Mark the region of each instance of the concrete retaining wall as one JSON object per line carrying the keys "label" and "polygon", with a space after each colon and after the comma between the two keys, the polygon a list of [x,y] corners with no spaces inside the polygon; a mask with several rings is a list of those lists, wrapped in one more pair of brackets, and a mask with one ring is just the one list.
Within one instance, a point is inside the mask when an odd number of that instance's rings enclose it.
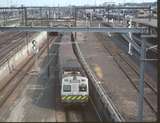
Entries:
{"label": "concrete retaining wall", "polygon": [[[34,56],[33,55],[32,42],[29,43],[29,44],[25,46],[18,52],[14,55],[1,66],[0,67],[0,82],[5,77],[15,70],[16,70],[16,67],[21,63],[28,57]],[[33,40],[37,41],[37,46],[40,47],[44,44],[43,43],[47,40],[47,32],[42,32],[37,36],[32,38],[31,40]]]}

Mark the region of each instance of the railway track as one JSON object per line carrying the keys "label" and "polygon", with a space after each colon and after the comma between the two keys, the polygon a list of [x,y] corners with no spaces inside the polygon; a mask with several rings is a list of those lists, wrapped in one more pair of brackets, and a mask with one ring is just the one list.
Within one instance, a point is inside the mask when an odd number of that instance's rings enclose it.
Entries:
{"label": "railway track", "polygon": [[[55,74],[54,83],[55,81],[54,86],[54,96],[55,100],[54,101],[54,105],[56,113],[56,122],[76,122],[91,121],[98,120],[97,118],[93,117],[96,113],[95,114],[94,109],[92,103],[90,103],[86,105],[82,106],[83,105],[71,105],[67,106],[62,104],[61,102],[60,87],[60,81],[61,81],[59,77],[59,67],[57,67],[55,71],[51,73]],[[57,55],[55,55],[53,56],[55,60],[54,59],[55,66],[59,66],[59,60],[58,62],[59,56],[56,54],[60,54],[59,53],[57,49],[59,48],[59,40],[57,43],[56,41],[53,49],[55,50],[53,51],[52,52]]]}
{"label": "railway track", "polygon": [[[1,65],[7,61],[5,60],[7,60],[20,50],[22,47],[26,45],[25,41],[21,41],[25,39],[22,39],[27,35],[23,32],[16,34],[13,36],[9,37],[9,40],[8,38],[5,43],[7,46],[1,48],[0,51],[1,52],[0,55],[0,65]],[[6,42],[11,42],[9,41],[13,41],[16,43],[9,43],[7,44]],[[15,38],[12,38],[13,37]]]}
{"label": "railway track", "polygon": [[[120,53],[119,55],[128,66],[138,75],[136,76],[139,76],[139,72],[137,70],[136,66],[130,63],[132,62],[128,61],[130,60],[125,57],[127,56],[124,56],[123,52],[122,54]],[[147,86],[149,86],[152,91],[157,95],[158,92],[157,91],[156,87],[155,87],[151,84],[145,79],[144,81]],[[147,75],[146,77],[148,79],[150,79]],[[153,80],[149,80],[151,81]]]}
{"label": "railway track", "polygon": [[[10,96],[12,93],[14,91],[24,78],[25,76],[29,71],[33,67],[35,59],[32,58],[35,56],[30,57],[23,65],[20,66],[20,67],[15,73],[11,75],[12,76],[8,78],[10,79],[7,79],[5,83],[0,89],[0,107],[3,106],[3,105]],[[45,44],[44,46],[43,44],[43,48],[42,46],[39,54],[39,56],[44,52],[47,47],[47,44]]]}
{"label": "railway track", "polygon": [[2,34],[0,34],[1,38],[2,37],[0,41],[0,45],[2,46],[3,44],[7,44],[11,41],[17,39],[19,36],[24,34],[24,32],[15,32],[17,33],[10,32],[6,32]]}
{"label": "railway track", "polygon": [[[7,46],[6,46],[0,50],[1,51],[0,58],[1,59],[7,54],[8,56],[8,52],[9,53],[19,46],[20,45],[25,43],[22,41],[22,36],[20,39],[19,37],[16,41],[16,43],[12,44],[7,44]],[[21,41],[21,42],[20,43],[20,41]]]}
{"label": "railway track", "polygon": [[[10,33],[5,33],[1,36],[4,38],[1,38],[0,43],[0,53],[1,51],[0,55],[0,59],[2,59],[4,56],[5,55],[9,53],[9,51],[13,50],[13,47],[17,46],[15,44],[21,39],[24,38],[24,33],[23,32],[19,32],[17,33],[12,33],[14,34]],[[16,43],[12,43],[12,41],[15,41]]]}
{"label": "railway track", "polygon": [[[103,35],[98,33],[99,34],[95,34],[97,35],[98,39],[100,39],[103,45],[107,52],[109,52],[110,55],[114,57],[113,58],[116,63],[119,67],[124,73],[136,90],[139,92],[139,73],[136,68],[136,67],[132,65],[134,64],[131,64],[131,60],[130,62],[124,53],[123,54],[121,50],[114,46],[115,45],[111,43],[111,39],[106,37],[106,36]],[[153,85],[149,83],[145,77],[145,90],[144,90],[145,92],[144,99],[147,104],[151,109],[156,116],[157,112],[157,102],[156,104],[157,96],[157,90],[156,88],[152,86]],[[99,36],[98,35],[104,36],[103,37],[103,39]],[[106,39],[107,41],[107,42],[105,41]]]}
{"label": "railway track", "polygon": [[66,107],[65,110],[66,114],[66,118],[68,122],[81,122],[85,121],[84,108],[86,107],[80,107],[82,106],[78,107],[72,107],[74,106],[70,107]]}

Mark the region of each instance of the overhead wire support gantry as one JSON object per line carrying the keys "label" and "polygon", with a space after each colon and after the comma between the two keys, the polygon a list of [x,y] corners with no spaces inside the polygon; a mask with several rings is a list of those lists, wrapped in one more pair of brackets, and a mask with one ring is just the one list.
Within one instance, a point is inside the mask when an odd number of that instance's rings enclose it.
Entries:
{"label": "overhead wire support gantry", "polygon": [[0,27],[0,31],[20,31],[35,32],[45,31],[50,32],[107,32],[122,33],[126,33],[130,32],[135,33],[142,33],[144,32],[146,28],[140,27],[135,28],[119,27],[31,27],[27,26],[29,27]]}

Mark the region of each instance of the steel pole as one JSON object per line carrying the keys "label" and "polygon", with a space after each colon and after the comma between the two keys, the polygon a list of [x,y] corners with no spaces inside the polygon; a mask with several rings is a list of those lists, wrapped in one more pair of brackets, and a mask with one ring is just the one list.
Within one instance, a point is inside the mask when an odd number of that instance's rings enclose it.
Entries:
{"label": "steel pole", "polygon": [[24,23],[26,27],[27,25],[27,8],[25,6],[24,11]]}
{"label": "steel pole", "polygon": [[118,10],[118,23],[120,23],[120,10]]}
{"label": "steel pole", "polygon": [[25,7],[21,6],[21,14],[22,12],[21,19],[21,25],[24,25],[24,8]]}
{"label": "steel pole", "polygon": [[87,28],[87,12],[85,10],[85,24]]}
{"label": "steel pole", "polygon": [[26,32],[26,40],[27,50],[27,54],[29,57],[29,45],[28,47],[29,43],[29,34],[30,33]]}
{"label": "steel pole", "polygon": [[42,25],[42,8],[40,8],[40,13],[41,23],[41,27]]}
{"label": "steel pole", "polygon": [[109,10],[110,10],[108,5],[108,24],[109,22]]}
{"label": "steel pole", "polygon": [[2,9],[2,11],[3,15],[2,13],[3,19],[3,26],[5,26],[5,20],[4,9]]}
{"label": "steel pole", "polygon": [[[49,42],[48,31],[47,34],[47,50],[48,58],[48,62],[49,64]],[[47,75],[49,79],[50,73],[50,67],[49,66],[51,65],[48,64],[48,70]]]}
{"label": "steel pole", "polygon": [[[157,58],[158,58],[157,66],[159,67],[157,67],[158,73],[157,77],[158,75],[158,80],[159,82],[157,82],[157,86],[158,92],[160,92],[160,70],[159,72],[160,66],[160,36],[158,36],[157,40],[158,40],[157,46],[158,44],[157,50],[158,54]],[[157,121],[160,121],[160,116],[159,118],[160,114],[160,108],[158,108],[157,119]],[[159,19],[160,13],[160,9],[158,9],[157,14],[158,18],[158,22],[160,22],[160,17]],[[160,1],[157,1],[157,6],[160,6]],[[160,94],[158,94],[158,97],[156,98],[160,99]],[[160,100],[158,100],[158,104],[160,107]],[[159,33],[157,34],[160,35],[160,31],[156,31]],[[158,23],[158,27],[160,27],[160,23]]]}
{"label": "steel pole", "polygon": [[92,12],[90,12],[90,28],[92,24]]}
{"label": "steel pole", "polygon": [[150,5],[149,10],[149,21],[151,21],[151,13],[152,15],[151,11],[152,13],[151,7]]}
{"label": "steel pole", "polygon": [[[76,25],[77,17],[77,9],[75,7],[75,28],[77,24]],[[75,39],[76,41],[76,37],[77,35],[75,31],[75,33]]]}
{"label": "steel pole", "polygon": [[144,60],[146,55],[145,40],[142,40],[141,48],[140,63],[140,74],[139,89],[139,93],[138,108],[138,119],[139,123],[141,121],[143,121],[143,110],[144,106],[143,108],[144,96],[144,79],[145,65],[145,60]]}

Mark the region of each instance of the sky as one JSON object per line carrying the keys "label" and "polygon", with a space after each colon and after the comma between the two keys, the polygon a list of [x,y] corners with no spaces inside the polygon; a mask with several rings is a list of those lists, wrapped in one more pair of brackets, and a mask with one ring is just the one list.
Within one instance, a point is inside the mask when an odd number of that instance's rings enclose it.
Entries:
{"label": "sky", "polygon": [[61,6],[76,5],[96,5],[94,4],[98,5],[101,4],[105,2],[112,2],[119,3],[134,2],[132,1],[137,2],[154,2],[158,0],[0,0],[0,6],[8,6],[15,5],[19,6],[23,4],[25,6],[59,6],[57,5]]}

